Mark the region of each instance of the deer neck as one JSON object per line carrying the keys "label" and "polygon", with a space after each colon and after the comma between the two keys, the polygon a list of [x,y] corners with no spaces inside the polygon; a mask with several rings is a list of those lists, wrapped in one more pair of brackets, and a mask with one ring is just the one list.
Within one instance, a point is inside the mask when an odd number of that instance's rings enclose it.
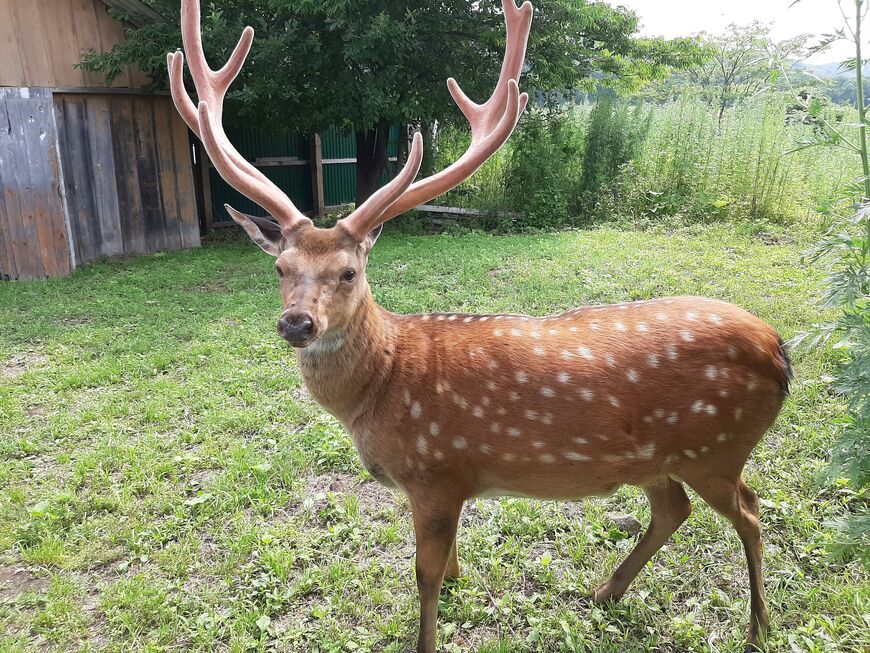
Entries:
{"label": "deer neck", "polygon": [[350,321],[345,326],[329,331],[308,348],[296,350],[297,359],[306,386],[318,403],[334,415],[350,430],[352,425],[362,414],[366,413],[392,371],[396,335],[389,313],[377,305],[368,286]]}

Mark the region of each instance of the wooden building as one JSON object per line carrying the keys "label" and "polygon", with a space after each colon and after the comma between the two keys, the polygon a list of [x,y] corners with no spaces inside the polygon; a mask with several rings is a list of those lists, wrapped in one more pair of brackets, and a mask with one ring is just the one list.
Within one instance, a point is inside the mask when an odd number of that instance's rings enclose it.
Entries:
{"label": "wooden building", "polygon": [[104,52],[124,38],[125,25],[108,15],[109,7],[119,9],[136,21],[160,20],[159,16],[137,0],[0,0],[0,279],[36,279],[70,273],[77,265],[105,256],[199,247],[200,236],[189,132],[166,94],[148,94],[143,91],[149,80],[138,70],[130,70],[110,85],[101,77],[77,68],[84,51]]}

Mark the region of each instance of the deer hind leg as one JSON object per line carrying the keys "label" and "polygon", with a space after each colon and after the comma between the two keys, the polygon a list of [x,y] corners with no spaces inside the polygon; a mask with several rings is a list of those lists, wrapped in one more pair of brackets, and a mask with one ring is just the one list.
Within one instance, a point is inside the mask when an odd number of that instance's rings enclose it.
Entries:
{"label": "deer hind leg", "polygon": [[455,536],[454,539],[449,556],[445,573],[445,579],[456,579],[461,577],[461,569],[458,557],[458,536]]}
{"label": "deer hind leg", "polygon": [[435,653],[436,649],[438,598],[452,550],[455,546],[457,528],[463,500],[446,500],[442,497],[429,497],[423,498],[411,497],[411,501],[416,539],[416,575],[420,604],[420,626],[417,653]]}
{"label": "deer hind leg", "polygon": [[747,560],[750,588],[750,620],[747,651],[755,650],[764,643],[769,625],[769,616],[765,598],[762,567],[762,549],[759,513],[759,503],[757,494],[739,476],[735,479],[729,478],[702,477],[686,481],[712,508],[730,520],[742,541]]}
{"label": "deer hind leg", "polygon": [[625,560],[617,568],[609,579],[595,590],[593,598],[597,601],[618,600],[625,592],[630,584],[645,565],[687,518],[691,512],[691,504],[681,484],[667,477],[660,483],[643,488],[651,507],[651,518],[649,526],[641,539]]}

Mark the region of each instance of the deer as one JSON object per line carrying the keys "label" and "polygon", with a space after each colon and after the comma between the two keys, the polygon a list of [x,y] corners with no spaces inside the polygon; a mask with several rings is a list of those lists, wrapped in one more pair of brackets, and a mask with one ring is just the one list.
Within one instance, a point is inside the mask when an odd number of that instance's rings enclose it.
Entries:
{"label": "deer", "polygon": [[444,170],[417,181],[423,151],[421,133],[415,134],[404,166],[393,179],[330,228],[317,227],[288,197],[233,147],[222,126],[223,100],[252,46],[253,30],[247,26],[224,67],[211,70],[202,49],[199,0],[181,1],[182,40],[199,103],[195,105],[184,87],[184,55],[180,50],[166,55],[173,103],[225,181],[266,211],[269,217],[248,216],[227,205],[225,209],[263,251],[274,257],[283,308],[276,332],[292,346],[303,380],[313,398],[339,421],[352,438],[363,465],[375,480],[407,494],[416,540],[415,572],[420,606],[417,653],[435,652],[438,598],[444,579],[460,576],[456,534],[464,503],[477,497],[517,496],[564,501],[608,493],[623,485],[639,487],[649,500],[651,520],[635,547],[591,597],[599,603],[619,599],[646,564],[688,518],[692,509],[686,486],[732,523],[744,547],[749,573],[750,615],[746,648],[762,646],[769,624],[763,581],[759,497],[741,478],[751,452],[774,422],[788,394],[792,370],[785,344],[772,327],[743,309],[720,300],[698,297],[668,297],[610,305],[581,306],[544,318],[518,314],[482,315],[451,313],[398,315],[377,305],[365,274],[369,257],[387,221],[454,188],[475,173],[509,138],[527,105],[528,95],[518,91],[533,14],[532,4],[502,0],[507,39],[500,75],[490,98],[480,105],[468,98],[453,78],[446,81],[451,95],[471,126],[469,149]]}

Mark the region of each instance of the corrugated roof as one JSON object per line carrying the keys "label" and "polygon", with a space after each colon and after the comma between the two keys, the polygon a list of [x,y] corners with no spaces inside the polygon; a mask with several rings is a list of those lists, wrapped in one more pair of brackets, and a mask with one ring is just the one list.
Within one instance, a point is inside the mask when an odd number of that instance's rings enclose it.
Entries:
{"label": "corrugated roof", "polygon": [[140,26],[151,22],[164,21],[163,17],[140,0],[102,0],[108,7],[116,9],[129,15],[132,19],[133,25]]}

